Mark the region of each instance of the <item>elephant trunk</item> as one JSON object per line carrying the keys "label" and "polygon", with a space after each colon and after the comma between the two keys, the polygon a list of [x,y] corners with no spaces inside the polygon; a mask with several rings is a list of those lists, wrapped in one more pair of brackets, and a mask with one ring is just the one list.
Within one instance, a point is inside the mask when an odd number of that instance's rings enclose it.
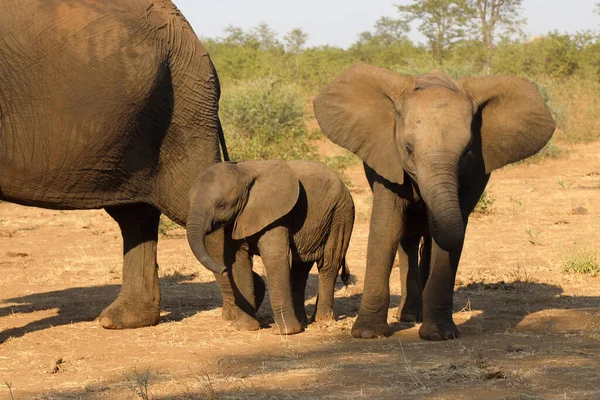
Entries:
{"label": "elephant trunk", "polygon": [[444,172],[434,174],[430,177],[426,179],[421,179],[419,187],[424,201],[427,205],[430,230],[432,237],[440,248],[446,251],[450,251],[455,250],[461,247],[464,241],[465,233],[465,225],[460,207],[458,191],[458,180],[455,168],[435,168]]}
{"label": "elephant trunk", "polygon": [[226,270],[226,268],[215,261],[209,254],[206,247],[205,242],[206,235],[210,232],[212,225],[212,219],[208,212],[204,211],[198,211],[199,207],[192,206],[191,211],[186,223],[187,239],[193,253],[200,263],[206,268],[215,273],[224,274]]}

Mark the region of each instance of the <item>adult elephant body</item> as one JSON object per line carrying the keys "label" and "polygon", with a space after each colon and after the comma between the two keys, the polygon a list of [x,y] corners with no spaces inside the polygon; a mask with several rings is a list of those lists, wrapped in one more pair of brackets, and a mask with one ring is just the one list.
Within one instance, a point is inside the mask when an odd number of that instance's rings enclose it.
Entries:
{"label": "adult elephant body", "polygon": [[[20,204],[57,209],[105,209],[120,225],[124,242],[123,286],[117,300],[103,312],[100,322],[106,328],[131,328],[158,323],[160,295],[156,261],[157,232],[160,212],[183,225],[187,217],[189,188],[202,169],[220,160],[219,140],[222,132],[218,116],[219,82],[209,55],[177,8],[169,0],[21,0],[17,2],[0,0],[0,126],[0,199]],[[214,252],[223,253],[223,241],[215,240]]]}
{"label": "adult elephant body", "polygon": [[[314,100],[315,115],[324,133],[334,142],[354,152],[363,159],[367,176],[373,192],[373,204],[368,245],[365,284],[360,310],[352,332],[355,337],[369,338],[388,334],[387,315],[389,304],[389,278],[396,251],[399,255],[402,284],[402,300],[398,315],[401,320],[423,322],[419,332],[423,339],[437,340],[457,337],[458,330],[452,319],[454,281],[463,245],[468,217],[482,194],[492,170],[533,155],[546,144],[554,132],[555,124],[540,95],[531,83],[524,79],[508,77],[483,77],[454,80],[438,71],[418,76],[401,75],[379,67],[359,64],[347,69]],[[421,257],[422,271],[418,267],[418,250],[421,237],[424,241]]]}

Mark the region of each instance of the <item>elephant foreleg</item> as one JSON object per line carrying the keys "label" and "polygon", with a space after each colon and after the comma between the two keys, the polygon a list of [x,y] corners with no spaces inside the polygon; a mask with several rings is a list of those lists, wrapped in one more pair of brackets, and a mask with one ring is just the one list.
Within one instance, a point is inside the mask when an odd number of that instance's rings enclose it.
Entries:
{"label": "elephant foreleg", "polygon": [[123,239],[123,281],[121,290],[116,300],[101,313],[99,322],[105,328],[116,329],[134,328],[158,324],[160,312],[160,289],[158,276],[157,251],[158,230],[160,211],[153,207],[145,204],[129,205],[128,206],[110,207],[105,210],[119,225]]}
{"label": "elephant foreleg", "polygon": [[294,334],[301,331],[302,327],[296,317],[293,304],[290,276],[291,262],[291,255],[289,241],[289,233],[287,228],[283,226],[277,226],[265,231],[260,238],[258,242],[259,251],[265,267],[273,314],[276,326],[275,333],[284,334]]}
{"label": "elephant foreleg", "polygon": [[431,271],[424,290],[423,323],[419,330],[419,334],[422,339],[433,340],[453,339],[458,337],[459,331],[452,318],[453,308],[453,295],[455,278],[462,249],[462,245],[459,249],[451,252],[447,252],[441,249],[434,241],[432,246]]}
{"label": "elephant foreleg", "polygon": [[223,311],[222,315],[224,319],[232,321],[232,326],[238,330],[258,330],[260,326],[256,318],[256,312],[264,296],[265,288],[262,278],[252,271],[252,262],[247,243],[233,243],[229,238],[229,233],[224,234],[222,229],[207,236],[205,242],[209,253],[217,262],[221,262],[229,269],[226,275],[214,273],[215,279],[219,286],[223,300]]}
{"label": "elephant foreleg", "polygon": [[397,312],[396,316],[399,321],[408,322],[422,322],[423,291],[419,275],[418,254],[418,249],[420,237],[416,236],[401,239],[398,252],[402,289],[402,299]]}
{"label": "elephant foreleg", "polygon": [[400,239],[402,227],[403,209],[401,198],[381,183],[376,181],[373,185],[373,205],[368,242],[366,274],[359,312],[352,329],[352,336],[359,338],[370,338],[389,335],[389,328],[387,322],[387,317],[390,299],[389,279],[393,263]]}

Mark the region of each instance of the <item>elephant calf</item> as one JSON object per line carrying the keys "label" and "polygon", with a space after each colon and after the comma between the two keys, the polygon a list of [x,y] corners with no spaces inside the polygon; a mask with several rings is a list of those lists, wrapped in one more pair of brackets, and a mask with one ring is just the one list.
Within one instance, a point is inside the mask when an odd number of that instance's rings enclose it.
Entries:
{"label": "elephant calf", "polygon": [[[340,267],[343,281],[347,283],[349,276],[345,258],[354,223],[354,205],[351,195],[339,177],[320,163],[308,161],[248,161],[236,163],[220,163],[207,168],[200,176],[190,192],[190,212],[186,224],[189,243],[194,254],[203,265],[214,272],[221,273],[226,268],[218,264],[206,251],[205,236],[211,232],[222,227],[235,240],[243,241],[249,248],[251,255],[260,255],[265,265],[273,313],[280,334],[292,334],[300,332],[307,319],[304,307],[304,293],[309,271],[316,261],[319,272],[319,291],[314,317],[316,321],[334,319],[333,307],[334,285]],[[259,329],[255,313],[260,304],[254,295],[254,281],[251,277],[240,280],[235,271],[229,271],[234,290],[243,293],[243,302],[251,306],[248,314],[239,318],[246,321],[245,329]],[[225,303],[227,294],[221,285]]]}

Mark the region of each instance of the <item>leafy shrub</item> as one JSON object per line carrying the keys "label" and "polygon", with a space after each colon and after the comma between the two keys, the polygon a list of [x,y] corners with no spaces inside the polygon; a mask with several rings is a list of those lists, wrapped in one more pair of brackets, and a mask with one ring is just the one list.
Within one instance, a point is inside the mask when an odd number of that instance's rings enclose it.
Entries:
{"label": "leafy shrub", "polygon": [[600,265],[596,251],[585,244],[582,248],[575,247],[570,255],[568,255],[562,263],[562,268],[564,272],[569,273],[587,274],[595,277],[600,274]]}
{"label": "leafy shrub", "polygon": [[345,151],[344,155],[336,156],[328,156],[324,157],[323,162],[327,167],[338,174],[342,180],[348,187],[353,187],[352,183],[349,178],[345,174],[345,169],[357,163],[360,159],[355,155],[349,151]]}
{"label": "leafy shrub", "polygon": [[172,231],[180,229],[182,227],[164,215],[161,215],[159,222],[158,232],[161,237],[173,237],[178,235],[173,235]]}
{"label": "leafy shrub", "polygon": [[484,191],[481,196],[473,211],[474,213],[486,215],[490,214],[492,211],[492,207],[495,200],[492,196],[487,193],[487,191]]}
{"label": "leafy shrub", "polygon": [[307,99],[300,89],[295,84],[286,84],[271,78],[260,78],[255,80],[244,82],[223,91],[223,97],[221,103],[221,116],[230,154],[232,160],[278,159],[286,160],[301,159],[316,159],[315,149],[309,142],[309,134],[304,122]]}

